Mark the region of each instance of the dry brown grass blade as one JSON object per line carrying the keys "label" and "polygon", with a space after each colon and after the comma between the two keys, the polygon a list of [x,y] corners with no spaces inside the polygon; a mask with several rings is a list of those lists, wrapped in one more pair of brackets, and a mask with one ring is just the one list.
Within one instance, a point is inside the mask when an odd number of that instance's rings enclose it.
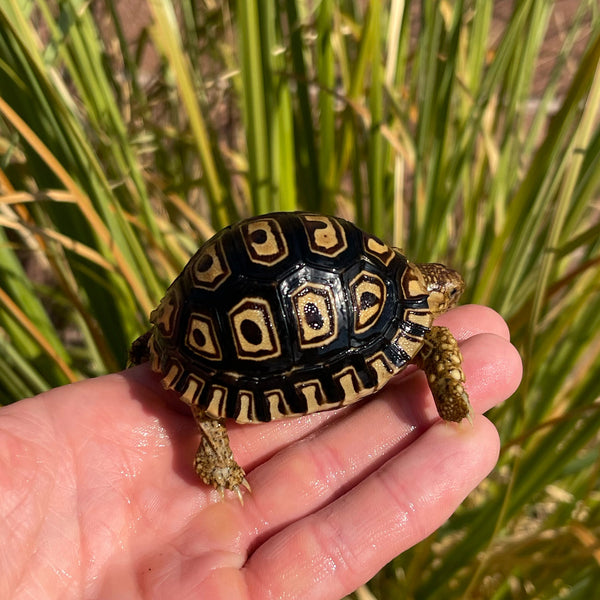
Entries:
{"label": "dry brown grass blade", "polygon": [[107,252],[112,255],[119,271],[127,282],[144,312],[149,313],[154,306],[147,293],[144,285],[139,280],[118,247],[113,243],[111,234],[95,210],[90,201],[52,153],[36,134],[14,110],[0,97],[0,112],[23,137],[54,173],[74,198],[78,206],[105,247]]}
{"label": "dry brown grass blade", "polygon": [[25,315],[4,290],[0,289],[0,303],[4,305],[6,309],[14,318],[31,336],[55,363],[71,382],[76,382],[78,378],[52,346],[29,318]]}

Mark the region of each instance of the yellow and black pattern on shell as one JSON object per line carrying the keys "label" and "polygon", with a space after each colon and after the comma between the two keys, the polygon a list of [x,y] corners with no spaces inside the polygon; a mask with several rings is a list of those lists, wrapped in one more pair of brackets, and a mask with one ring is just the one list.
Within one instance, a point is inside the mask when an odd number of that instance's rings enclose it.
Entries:
{"label": "yellow and black pattern on shell", "polygon": [[221,231],[201,247],[169,289],[159,307],[151,315],[153,327],[149,343],[152,368],[162,374],[163,385],[180,393],[185,402],[202,408],[210,418],[232,418],[242,423],[267,421],[345,406],[379,389],[415,356],[432,321],[422,282],[401,253],[342,219],[304,213],[276,213],[246,220]]}
{"label": "yellow and black pattern on shell", "polygon": [[426,293],[426,285],[424,279],[418,270],[406,268],[401,275],[400,284],[402,295],[408,299],[421,296]]}
{"label": "yellow and black pattern on shell", "polygon": [[[204,404],[206,408],[206,414],[215,418],[225,417],[227,414],[226,408],[229,391],[228,387],[219,384],[211,383],[207,389],[206,396],[206,400]],[[201,405],[200,398],[199,396],[194,402],[196,404]]]}
{"label": "yellow and black pattern on shell", "polygon": [[223,357],[216,331],[216,326],[213,318],[210,314],[192,313],[187,323],[187,330],[185,340],[186,345],[190,348],[192,352],[211,361],[221,361]]}
{"label": "yellow and black pattern on shell", "polygon": [[309,414],[339,407],[342,403],[334,396],[325,392],[324,383],[320,378],[302,380],[295,384],[295,391],[297,395],[302,398],[306,406],[306,413]]}
{"label": "yellow and black pattern on shell", "polygon": [[380,350],[371,355],[366,358],[366,363],[375,381],[374,388],[379,389],[385,385],[395,374],[402,370],[403,366],[399,366],[397,362],[387,356],[385,351]]}
{"label": "yellow and black pattern on shell", "polygon": [[374,257],[381,262],[384,266],[388,267],[394,258],[395,254],[394,250],[385,244],[375,236],[363,232],[363,247],[366,254]]}
{"label": "yellow and black pattern on shell", "polygon": [[264,396],[267,414],[269,414],[272,420],[278,420],[286,417],[295,416],[291,408],[286,399],[284,390],[280,388],[281,389],[271,389],[264,392]]}
{"label": "yellow and black pattern on shell", "polygon": [[313,253],[329,257],[335,257],[347,249],[348,245],[345,231],[341,224],[339,219],[318,215],[301,215],[310,248]]}
{"label": "yellow and black pattern on shell", "polygon": [[363,397],[372,393],[376,388],[375,386],[365,387],[363,380],[360,376],[356,368],[352,366],[349,366],[334,374],[333,378],[343,399],[340,405],[350,404]]}
{"label": "yellow and black pattern on shell", "polygon": [[260,361],[281,357],[281,347],[273,313],[269,304],[265,299],[258,297],[252,297],[244,299],[231,309],[228,314],[234,341],[238,358]]}
{"label": "yellow and black pattern on shell", "polygon": [[366,271],[362,271],[350,282],[350,291],[354,308],[354,330],[358,333],[363,333],[377,324],[385,305],[387,294],[386,286],[383,280],[377,275],[371,272]]}
{"label": "yellow and black pattern on shell", "polygon": [[294,316],[297,326],[299,348],[304,350],[310,348],[323,347],[337,339],[339,331],[338,314],[336,307],[337,300],[334,294],[334,289],[324,284],[311,282],[303,284],[292,292],[291,298],[294,309]]}
{"label": "yellow and black pattern on shell", "polygon": [[244,244],[249,255],[254,263],[270,266],[274,265],[288,256],[288,247],[277,219],[273,218],[263,218],[261,219],[254,219],[242,224],[240,228]]}
{"label": "yellow and black pattern on shell", "polygon": [[186,270],[190,275],[196,287],[204,288],[210,290],[215,290],[228,278],[231,273],[227,260],[223,251],[221,240],[215,240],[204,245],[196,254],[188,264]]}
{"label": "yellow and black pattern on shell", "polygon": [[182,300],[179,294],[179,290],[178,286],[172,285],[167,291],[161,302],[157,308],[153,310],[150,316],[150,320],[161,332],[163,336],[171,337],[175,329],[179,312],[179,307]]}

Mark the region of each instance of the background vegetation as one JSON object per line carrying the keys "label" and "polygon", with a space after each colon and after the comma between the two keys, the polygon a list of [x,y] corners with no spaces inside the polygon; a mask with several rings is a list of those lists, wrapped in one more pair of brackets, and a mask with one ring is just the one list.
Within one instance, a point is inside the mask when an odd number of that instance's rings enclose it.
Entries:
{"label": "background vegetation", "polygon": [[[222,226],[250,214],[297,207],[344,215],[409,253],[417,261],[444,260],[462,271],[469,285],[464,301],[489,304],[505,316],[525,362],[525,379],[517,394],[491,414],[504,440],[500,465],[441,530],[396,560],[356,593],[356,598],[590,598],[597,594],[600,577],[599,407],[600,387],[600,11],[596,0],[580,1],[567,16],[549,0],[519,0],[500,21],[493,0],[423,2],[338,0],[223,1],[147,0],[152,23],[130,44],[115,0],[2,0],[0,12],[0,401],[7,403],[68,382],[123,368],[129,342],[147,328],[147,315],[197,245]],[[546,48],[550,30],[558,29],[552,51]]]}

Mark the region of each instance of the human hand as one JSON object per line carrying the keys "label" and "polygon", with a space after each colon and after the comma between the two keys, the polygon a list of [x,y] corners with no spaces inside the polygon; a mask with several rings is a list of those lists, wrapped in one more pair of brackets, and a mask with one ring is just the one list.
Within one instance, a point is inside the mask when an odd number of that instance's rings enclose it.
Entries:
{"label": "human hand", "polygon": [[393,558],[437,529],[496,464],[499,445],[496,429],[481,413],[508,397],[517,388],[521,374],[521,359],[508,341],[507,326],[494,311],[475,305],[456,308],[435,322],[449,327],[461,343],[468,390],[474,411],[473,425],[440,422],[422,372],[413,370],[399,375],[380,392],[354,407],[261,425],[227,425],[236,460],[245,468],[253,493],[244,493],[244,507],[232,493],[223,500],[196,477],[191,466],[199,436],[185,405],[160,388],[159,378],[145,365],[123,372],[59,388],[0,409],[0,598],[195,598],[256,600],[264,598],[337,599],[357,588]]}

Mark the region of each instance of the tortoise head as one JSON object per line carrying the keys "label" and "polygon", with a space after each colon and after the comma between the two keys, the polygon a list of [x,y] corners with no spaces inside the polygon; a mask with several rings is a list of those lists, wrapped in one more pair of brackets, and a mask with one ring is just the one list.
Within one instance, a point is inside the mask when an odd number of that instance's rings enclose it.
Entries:
{"label": "tortoise head", "polygon": [[442,264],[436,263],[426,263],[413,265],[420,273],[424,280],[425,286],[429,295],[428,301],[431,312],[434,317],[444,313],[454,306],[455,306],[465,288],[465,284],[461,275],[456,271]]}

